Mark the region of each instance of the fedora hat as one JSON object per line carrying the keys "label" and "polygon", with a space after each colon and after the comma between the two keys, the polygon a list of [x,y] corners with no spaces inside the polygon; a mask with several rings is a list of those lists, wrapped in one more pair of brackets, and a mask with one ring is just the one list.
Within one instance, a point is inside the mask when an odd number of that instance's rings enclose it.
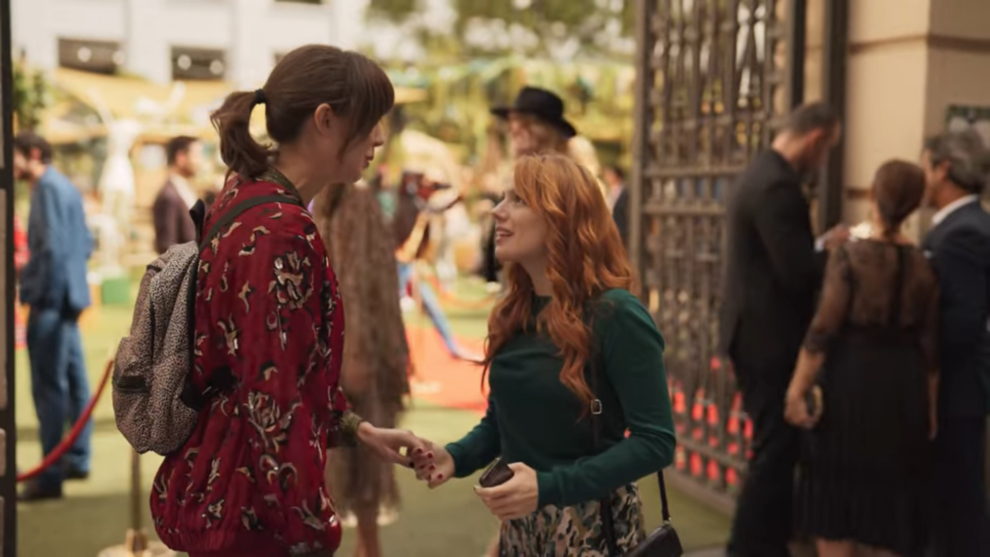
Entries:
{"label": "fedora hat", "polygon": [[564,118],[564,102],[558,95],[544,89],[526,86],[519,92],[512,106],[508,107],[497,107],[490,110],[492,114],[503,119],[508,118],[509,114],[513,112],[531,115],[552,126],[562,133],[568,139],[578,134],[573,125]]}

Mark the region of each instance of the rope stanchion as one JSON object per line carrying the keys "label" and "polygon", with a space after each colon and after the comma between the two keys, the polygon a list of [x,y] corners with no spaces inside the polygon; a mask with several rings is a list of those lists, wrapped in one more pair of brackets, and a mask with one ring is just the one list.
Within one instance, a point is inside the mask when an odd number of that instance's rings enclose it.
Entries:
{"label": "rope stanchion", "polygon": [[70,432],[54,450],[46,456],[38,466],[17,476],[18,483],[35,478],[60,460],[63,455],[72,447],[91,417],[92,413],[104,390],[112,371],[114,361],[112,357],[108,362],[102,378],[96,392],[91,398],[80,417],[74,425]]}
{"label": "rope stanchion", "polygon": [[145,502],[142,498],[141,476],[140,455],[135,451],[131,451],[131,527],[126,531],[124,543],[104,549],[99,553],[97,557],[171,557],[177,554],[159,542],[150,542],[142,524],[142,509]]}

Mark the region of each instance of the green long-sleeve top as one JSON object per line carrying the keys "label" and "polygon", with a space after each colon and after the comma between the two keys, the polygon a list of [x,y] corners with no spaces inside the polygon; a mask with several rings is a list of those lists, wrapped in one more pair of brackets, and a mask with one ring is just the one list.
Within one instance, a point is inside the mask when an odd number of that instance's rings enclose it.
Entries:
{"label": "green long-sleeve top", "polygon": [[[671,464],[676,443],[663,358],[664,340],[643,304],[628,291],[617,289],[606,291],[591,307],[593,337],[599,356],[590,360],[584,368],[589,387],[595,385],[590,375],[598,367],[604,367],[604,374],[599,374],[597,396],[602,401],[602,450],[595,450],[589,416],[580,417],[586,405],[558,379],[563,363],[558,349],[546,335],[531,331],[517,333],[494,357],[489,373],[490,392],[488,410],[481,422],[461,440],[446,446],[455,463],[455,477],[467,477],[500,456],[508,463],[521,462],[537,471],[540,505],[566,506],[602,498],[614,490]],[[537,298],[534,304],[534,316],[546,306],[550,298]]]}

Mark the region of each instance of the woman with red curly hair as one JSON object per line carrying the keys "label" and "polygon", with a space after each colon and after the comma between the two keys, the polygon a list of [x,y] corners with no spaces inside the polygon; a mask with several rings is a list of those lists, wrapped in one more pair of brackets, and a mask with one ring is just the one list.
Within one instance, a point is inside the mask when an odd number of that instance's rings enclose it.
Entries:
{"label": "woman with red curly hair", "polygon": [[[500,456],[515,475],[502,485],[475,490],[484,503],[502,520],[500,554],[504,556],[606,555],[608,543],[603,533],[599,500],[609,498],[617,547],[624,554],[644,539],[641,506],[635,481],[672,463],[675,441],[663,359],[664,341],[647,310],[631,292],[634,278],[617,231],[593,175],[564,155],[523,156],[515,167],[514,185],[493,212],[496,222],[496,257],[507,266],[508,291],[491,313],[485,363],[490,387],[488,413],[462,440],[431,450],[436,459],[416,458],[417,476],[436,488],[452,477],[468,477]],[[597,444],[593,430],[592,413],[600,425]]]}

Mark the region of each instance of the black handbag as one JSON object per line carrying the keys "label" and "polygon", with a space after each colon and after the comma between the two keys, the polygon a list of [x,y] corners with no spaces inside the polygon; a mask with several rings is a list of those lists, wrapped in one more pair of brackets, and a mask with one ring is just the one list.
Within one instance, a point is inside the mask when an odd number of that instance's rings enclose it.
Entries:
{"label": "black handbag", "polygon": [[[625,557],[682,557],[683,549],[677,533],[671,523],[671,519],[663,474],[661,469],[657,474],[660,491],[663,523],[638,545],[625,555]],[[602,526],[606,539],[609,557],[620,557],[618,546],[611,509],[611,495],[599,500]],[[601,416],[603,409],[601,400],[596,398],[592,402],[590,411],[593,437],[596,453],[602,451],[601,436]],[[592,369],[592,388],[593,392],[598,392],[598,369]]]}

